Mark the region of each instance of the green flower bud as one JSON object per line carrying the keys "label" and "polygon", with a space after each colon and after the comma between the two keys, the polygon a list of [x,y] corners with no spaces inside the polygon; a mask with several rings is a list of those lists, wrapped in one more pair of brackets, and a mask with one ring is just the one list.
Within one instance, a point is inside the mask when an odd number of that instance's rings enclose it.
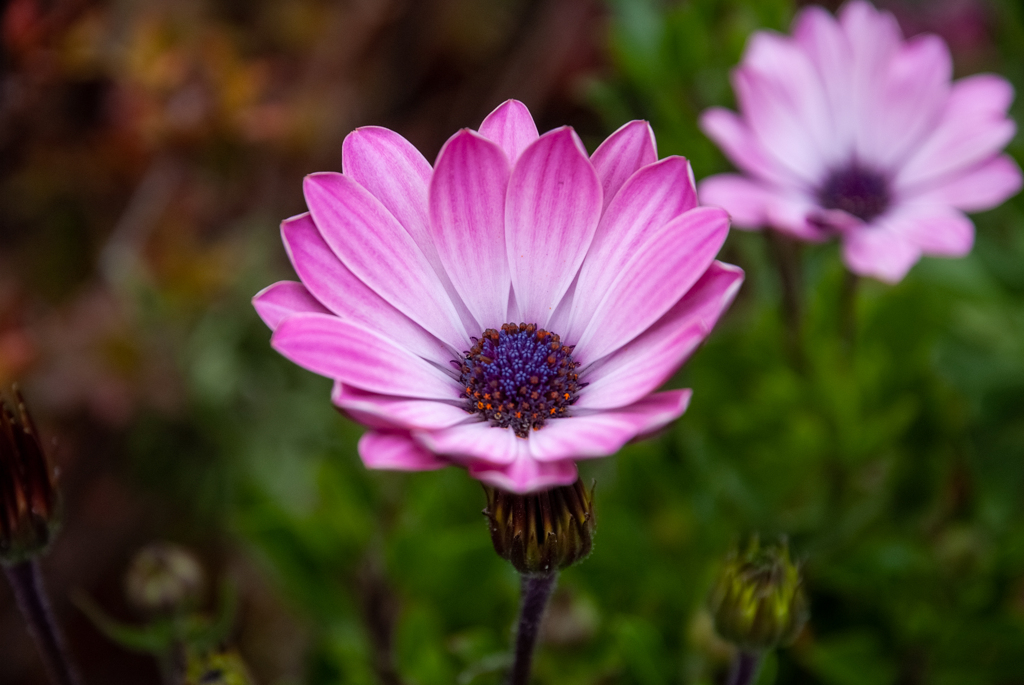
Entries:
{"label": "green flower bud", "polygon": [[498,554],[512,563],[522,575],[546,575],[568,567],[589,555],[596,524],[593,507],[593,488],[589,493],[578,479],[573,485],[525,495],[513,494],[484,485],[489,505],[483,512],[488,518],[493,545]]}
{"label": "green flower bud", "polygon": [[15,388],[14,395],[17,414],[0,398],[0,561],[6,564],[20,563],[40,553],[50,542],[58,524],[58,501],[54,472],[45,454],[37,431],[19,391]]}
{"label": "green flower bud", "polygon": [[146,546],[134,557],[125,578],[125,587],[127,599],[131,604],[145,613],[162,614],[176,613],[194,608],[201,601],[206,581],[202,566],[193,554],[181,546],[165,542],[156,542]]}
{"label": "green flower bud", "polygon": [[710,604],[716,630],[721,636],[747,651],[765,650],[791,643],[802,629],[809,615],[809,607],[798,566],[791,562],[787,543],[783,542],[761,548],[758,538],[754,537],[743,554],[735,551],[728,557],[711,593]]}

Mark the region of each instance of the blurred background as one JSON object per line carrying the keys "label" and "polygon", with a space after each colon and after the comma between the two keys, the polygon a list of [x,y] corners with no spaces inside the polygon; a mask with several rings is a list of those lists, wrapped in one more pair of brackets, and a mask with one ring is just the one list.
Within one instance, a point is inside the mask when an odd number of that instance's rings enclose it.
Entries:
{"label": "blurred background", "polygon": [[[518,598],[518,577],[490,548],[481,487],[458,469],[410,475],[365,471],[354,450],[360,429],[330,408],[328,381],[301,370],[275,354],[249,300],[261,287],[292,275],[279,239],[278,221],[304,210],[300,181],[307,172],[339,169],[342,137],[357,125],[378,124],[400,131],[432,160],[446,138],[512,96],[529,105],[542,131],[569,122],[591,148],[630,118],[651,120],[663,155],[686,155],[700,178],[730,167],[695,125],[700,110],[734,103],[727,76],[753,29],[787,29],[797,5],[775,0],[8,0],[0,4],[0,387],[19,380],[60,470],[65,525],[42,567],[88,683],[157,683],[156,662],[108,641],[68,597],[83,593],[124,623],[139,621],[124,597],[124,572],[136,550],[152,540],[171,540],[195,550],[212,578],[231,578],[240,598],[231,638],[260,684],[496,685],[500,679]],[[582,469],[597,485],[598,530],[592,558],[563,574],[544,632],[536,683],[649,685],[722,682],[731,653],[714,634],[703,604],[717,563],[744,534],[787,535],[804,568],[813,617],[795,645],[767,661],[761,682],[837,685],[1024,684],[1024,197],[977,217],[975,252],[964,260],[925,259],[896,288],[863,281],[850,320],[842,314],[844,273],[834,244],[800,251],[805,303],[803,339],[788,340],[773,249],[761,234],[733,232],[721,256],[747,270],[747,281],[732,309],[673,384],[696,390],[689,412],[666,434]],[[888,3],[908,33],[936,32],[951,46],[958,75],[993,70],[1024,86],[1024,12],[1017,0],[902,0]],[[46,681],[5,582],[0,584],[0,684],[35,685]]]}

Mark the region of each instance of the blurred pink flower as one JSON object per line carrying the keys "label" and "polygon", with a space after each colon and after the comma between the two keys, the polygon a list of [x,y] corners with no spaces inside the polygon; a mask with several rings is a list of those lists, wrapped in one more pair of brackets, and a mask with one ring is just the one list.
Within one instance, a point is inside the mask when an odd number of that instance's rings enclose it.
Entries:
{"label": "blurred pink flower", "polygon": [[335,380],[334,403],[370,429],[358,446],[367,467],[424,471],[452,463],[466,466],[473,477],[508,491],[529,492],[576,481],[575,460],[610,455],[630,440],[659,429],[684,413],[690,390],[653,391],[666,381],[701,342],[740,287],[742,270],[713,260],[728,232],[728,215],[719,208],[699,208],[691,168],[681,156],[658,160],[653,134],[647,122],[629,122],[607,139],[590,158],[572,128],[562,127],[540,136],[525,105],[509,100],[487,117],[478,131],[462,130],[447,140],[433,168],[407,140],[386,128],[366,127],[350,133],[343,146],[343,173],[318,173],[305,178],[304,191],[310,212],[283,222],[283,240],[301,282],[278,282],[254,297],[254,306],[274,332],[272,346],[297,364]]}
{"label": "blurred pink flower", "polygon": [[992,208],[1021,189],[1019,165],[1001,151],[1015,133],[1015,123],[1005,116],[1013,96],[1011,84],[996,75],[981,74],[951,82],[951,59],[945,42],[931,34],[904,40],[894,17],[858,0],[841,9],[838,21],[820,7],[807,7],[795,18],[792,38],[763,30],[752,35],[740,66],[732,74],[741,115],[722,108],[711,108],[702,115],[701,126],[743,173],[712,176],[700,183],[701,202],[726,208],[739,228],[770,227],[804,240],[821,241],[835,236],[842,240],[844,259],[851,272],[897,283],[923,254],[954,257],[966,255],[973,245],[974,225],[962,212]]}

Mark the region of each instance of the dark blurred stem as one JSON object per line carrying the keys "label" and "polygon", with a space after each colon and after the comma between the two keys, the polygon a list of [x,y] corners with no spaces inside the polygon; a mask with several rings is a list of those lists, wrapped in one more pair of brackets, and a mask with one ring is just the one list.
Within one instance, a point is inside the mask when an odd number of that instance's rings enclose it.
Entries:
{"label": "dark blurred stem", "polygon": [[187,672],[187,656],[185,643],[177,639],[172,645],[169,651],[162,655],[159,661],[160,669],[163,681],[167,685],[184,685]]}
{"label": "dark blurred stem", "polygon": [[404,685],[396,666],[393,650],[393,637],[399,610],[398,604],[387,577],[383,562],[378,549],[370,549],[359,573],[358,580],[363,616],[372,650],[373,667],[380,685]]}
{"label": "dark blurred stem", "polygon": [[857,333],[856,326],[856,314],[858,289],[860,278],[848,270],[845,274],[840,295],[840,336],[845,352],[852,357]]}
{"label": "dark blurred stem", "polygon": [[761,653],[739,650],[734,657],[729,674],[728,685],[751,685],[756,681],[761,662]]}
{"label": "dark blurred stem", "polygon": [[3,567],[12,587],[16,601],[40,653],[50,681],[55,685],[81,685],[81,680],[76,669],[72,663],[60,631],[55,621],[45,590],[41,573],[37,561],[33,560]]}
{"label": "dark blurred stem", "polygon": [[800,264],[799,245],[793,240],[773,230],[767,229],[763,231],[770,253],[776,265],[782,292],[782,306],[787,338],[786,342],[789,355],[795,368],[802,370],[805,365],[802,346],[802,302],[801,298],[802,284]]}
{"label": "dark blurred stem", "polygon": [[514,648],[514,659],[507,685],[527,685],[529,681],[534,653],[544,612],[556,584],[557,572],[546,575],[521,575],[521,603]]}

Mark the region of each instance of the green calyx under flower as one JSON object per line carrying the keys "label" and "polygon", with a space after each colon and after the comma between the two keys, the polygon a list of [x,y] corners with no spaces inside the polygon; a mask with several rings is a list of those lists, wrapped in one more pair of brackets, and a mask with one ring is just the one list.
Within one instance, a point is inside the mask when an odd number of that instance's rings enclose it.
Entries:
{"label": "green calyx under flower", "polygon": [[809,615],[809,606],[803,587],[799,567],[791,561],[787,544],[783,542],[763,547],[755,536],[743,553],[735,551],[728,557],[711,592],[710,607],[718,634],[745,650],[752,651],[765,650],[791,643],[802,629]]}
{"label": "green calyx under flower", "polygon": [[578,479],[573,485],[554,488],[543,492],[520,495],[484,486],[489,504],[483,513],[488,517],[492,541],[498,554],[512,563],[520,573],[528,575],[547,575],[568,567],[589,555],[596,524],[593,507],[593,488],[589,493]]}
{"label": "green calyx under flower", "polygon": [[6,564],[17,564],[40,553],[50,542],[58,522],[58,500],[53,472],[20,392],[15,388],[14,395],[16,413],[5,401],[0,400],[0,561]]}

